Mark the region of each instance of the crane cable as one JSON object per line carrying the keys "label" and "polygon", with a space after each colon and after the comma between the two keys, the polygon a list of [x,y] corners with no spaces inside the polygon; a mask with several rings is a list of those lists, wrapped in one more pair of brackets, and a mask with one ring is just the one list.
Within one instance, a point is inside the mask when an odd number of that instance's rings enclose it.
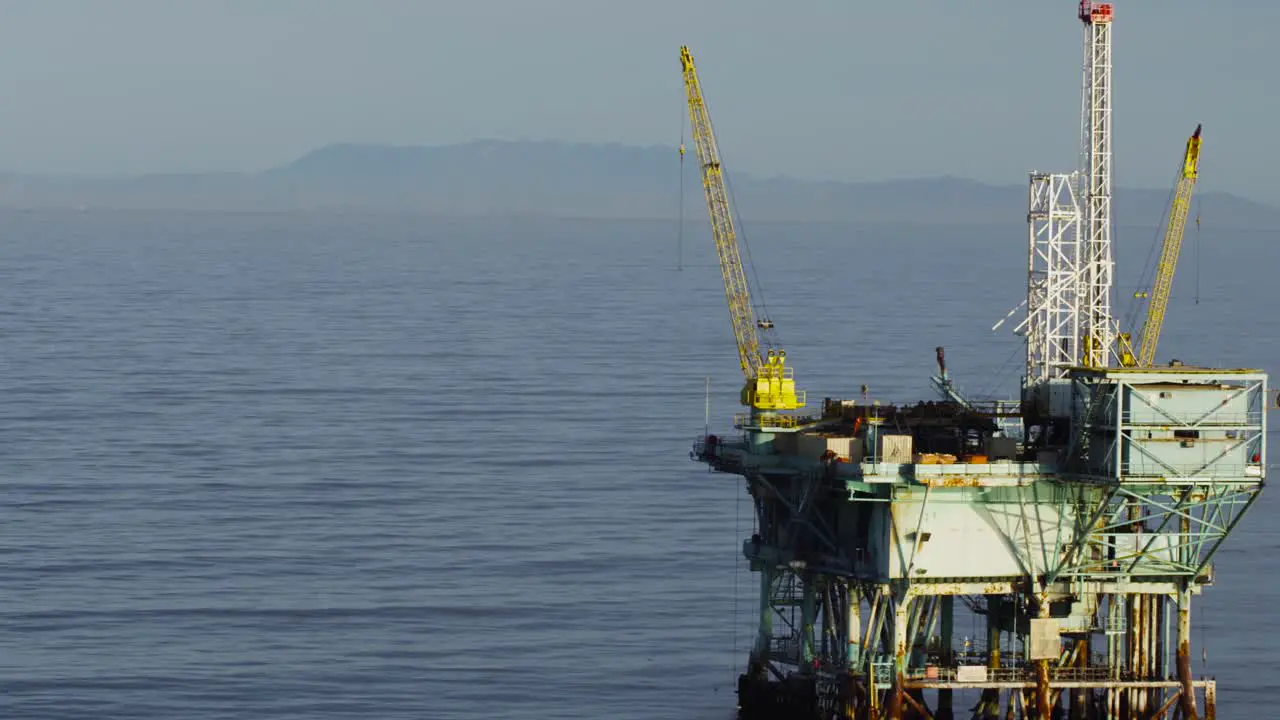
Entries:
{"label": "crane cable", "polygon": [[[746,255],[746,265],[750,268],[750,272],[755,281],[752,288],[753,305],[758,304],[761,312],[757,313],[757,320],[770,320],[769,327],[761,327],[757,323],[757,336],[763,334],[764,344],[771,349],[780,348],[780,337],[773,326],[764,296],[763,286],[760,282],[757,270],[753,260],[749,244],[743,231],[743,223],[729,174],[725,171],[724,152],[719,146],[719,135],[716,131],[708,107],[707,118],[708,129],[715,142],[715,146],[721,165],[721,175],[724,181],[729,198],[730,210],[736,226],[735,238],[740,244]],[[703,104],[707,104],[704,97]]]}
{"label": "crane cable", "polygon": [[737,235],[746,254],[746,260],[754,281],[754,298],[758,299],[759,309],[758,320],[769,320],[768,327],[757,327],[757,331],[763,333],[766,346],[772,349],[780,348],[780,336],[772,323],[771,316],[766,303],[763,289],[743,228],[743,221],[739,211],[731,180],[727,173],[723,171],[723,151],[721,151],[722,173],[729,196],[731,207],[731,211],[736,217]]}
{"label": "crane cable", "polygon": [[[1143,328],[1136,326],[1139,317],[1145,316],[1146,306],[1150,301],[1149,293],[1154,290],[1155,276],[1159,272],[1157,255],[1163,251],[1163,237],[1167,230],[1168,222],[1173,209],[1173,204],[1182,176],[1182,164],[1181,161],[1173,184],[1165,204],[1165,210],[1154,232],[1148,255],[1133,295],[1130,299],[1129,309],[1125,317],[1123,328],[1131,332],[1130,344],[1140,342]],[[1138,302],[1144,292],[1147,303]],[[1141,350],[1137,347],[1132,347],[1135,355]]]}

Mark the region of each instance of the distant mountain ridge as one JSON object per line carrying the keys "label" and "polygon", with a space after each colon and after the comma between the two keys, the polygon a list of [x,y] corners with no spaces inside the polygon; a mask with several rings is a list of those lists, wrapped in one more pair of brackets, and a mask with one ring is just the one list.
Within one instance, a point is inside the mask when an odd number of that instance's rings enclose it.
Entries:
{"label": "distant mountain ridge", "polygon": [[[85,177],[0,174],[0,207],[225,210],[304,210],[335,209],[404,211],[441,215],[533,215],[603,218],[676,218],[680,167],[675,147],[481,140],[448,146],[399,146],[343,143],[321,147],[285,165],[254,173],[198,173],[96,178]],[[952,177],[874,182],[815,181],[734,173],[729,177],[737,208],[744,218],[757,221],[908,222],[935,224],[1020,222],[1026,211],[1026,185],[993,185]],[[1227,193],[1197,193],[1200,210],[1217,225],[1252,228],[1280,226],[1280,209]],[[1115,197],[1118,224],[1150,225],[1164,215],[1169,189],[1118,189]],[[685,162],[686,218],[701,212],[701,187],[695,163]]]}

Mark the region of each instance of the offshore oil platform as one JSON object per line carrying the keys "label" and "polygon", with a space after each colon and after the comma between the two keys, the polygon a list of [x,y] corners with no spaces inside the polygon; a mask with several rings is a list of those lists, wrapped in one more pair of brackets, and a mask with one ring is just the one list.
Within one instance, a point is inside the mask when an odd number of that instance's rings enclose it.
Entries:
{"label": "offshore oil platform", "polygon": [[[754,504],[756,531],[741,548],[759,582],[758,632],[737,689],[740,718],[1061,718],[1084,719],[1214,718],[1216,680],[1192,676],[1190,652],[1192,602],[1213,580],[1212,559],[1264,486],[1267,376],[1261,371],[1155,364],[1155,354],[1198,167],[1200,128],[1187,143],[1143,326],[1134,340],[1112,319],[1111,171],[1111,4],[1084,1],[1078,6],[1085,37],[1084,168],[1069,174],[1031,173],[1029,182],[1027,299],[1019,330],[1027,342],[1020,401],[981,402],[957,392],[938,347],[937,399],[899,406],[831,397],[810,408],[767,319],[755,316],[708,111],[690,50],[680,50],[693,133],[742,371],[746,378],[732,436],[703,435],[691,455],[716,471],[742,476]],[[958,617],[985,626],[979,637],[957,641]]]}

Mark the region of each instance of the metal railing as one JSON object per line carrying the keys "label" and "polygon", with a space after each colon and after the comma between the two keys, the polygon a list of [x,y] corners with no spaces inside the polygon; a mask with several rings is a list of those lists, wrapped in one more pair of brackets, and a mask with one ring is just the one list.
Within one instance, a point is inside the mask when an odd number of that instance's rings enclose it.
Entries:
{"label": "metal railing", "polygon": [[790,415],[761,415],[753,417],[751,413],[739,413],[734,415],[733,421],[734,427],[740,429],[746,427],[775,428],[796,428],[803,422],[807,423],[811,419]]}
{"label": "metal railing", "polygon": [[[1104,666],[1070,667],[1051,667],[1049,671],[1050,681],[1073,681],[1082,682],[1105,681],[1111,678],[1110,669]],[[1015,667],[985,668],[985,682],[1030,682],[1035,680],[1036,673],[1033,667],[1019,666]],[[959,667],[926,666],[925,668],[913,668],[906,673],[906,678],[913,680],[934,680],[942,682],[956,682],[959,672]],[[975,663],[967,667],[983,667],[983,663]]]}
{"label": "metal railing", "polygon": [[1144,466],[1126,465],[1123,469],[1122,481],[1158,480],[1175,482],[1182,479],[1200,481],[1207,479],[1238,480],[1244,478],[1260,478],[1263,474],[1263,465],[1259,463],[1251,463],[1246,465],[1213,463],[1206,465],[1202,462],[1191,464],[1173,463],[1166,466],[1155,466],[1151,464]]}
{"label": "metal railing", "polygon": [[770,655],[774,660],[794,665],[800,664],[800,643],[799,638],[794,636],[774,636],[769,639]]}
{"label": "metal railing", "polygon": [[[1212,412],[1192,414],[1180,413],[1171,413],[1167,416],[1153,409],[1142,408],[1138,411],[1127,409],[1121,413],[1121,420],[1124,427],[1144,428],[1153,427],[1176,429],[1219,428],[1256,428],[1262,425],[1262,411],[1249,411],[1245,413],[1228,413]],[[1142,422],[1134,422],[1134,416],[1142,418]]]}
{"label": "metal railing", "polygon": [[1014,418],[1023,416],[1021,401],[1012,400],[968,400],[967,403],[971,410],[978,414],[995,418]]}

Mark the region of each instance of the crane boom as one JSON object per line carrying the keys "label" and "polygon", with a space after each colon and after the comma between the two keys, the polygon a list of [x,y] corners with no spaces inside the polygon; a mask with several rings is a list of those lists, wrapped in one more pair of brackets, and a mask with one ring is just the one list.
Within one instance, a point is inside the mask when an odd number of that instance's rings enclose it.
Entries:
{"label": "crane boom", "polygon": [[1136,358],[1124,335],[1121,350],[1122,365],[1129,366],[1150,367],[1154,365],[1155,354],[1172,291],[1172,285],[1194,188],[1198,175],[1198,162],[1201,144],[1201,127],[1199,124],[1188,140],[1167,223],[1145,320],[1139,336],[1139,344]]}
{"label": "crane boom", "polygon": [[702,172],[703,186],[715,244],[721,268],[729,311],[743,373],[749,379],[757,374],[762,363],[759,338],[748,284],[735,232],[730,204],[724,181],[718,148],[692,56],[687,47],[681,47],[681,60],[687,94],[693,141]]}
{"label": "crane boom", "polygon": [[1155,353],[1171,293],[1173,280],[1190,206],[1190,202],[1198,174],[1198,163],[1201,141],[1201,126],[1198,125],[1192,136],[1188,139],[1181,171],[1171,208],[1150,302],[1141,335],[1138,362],[1139,367],[1150,367],[1154,364]]}
{"label": "crane boom", "polygon": [[758,410],[786,410],[804,407],[804,392],[797,392],[791,370],[785,366],[785,352],[767,343],[767,355],[762,357],[760,331],[772,328],[771,320],[756,319],[732,217],[732,212],[713,129],[692,56],[687,46],[682,46],[680,52],[693,140],[702,174],[704,192],[720,266],[741,368],[746,380],[741,396],[742,403]]}

